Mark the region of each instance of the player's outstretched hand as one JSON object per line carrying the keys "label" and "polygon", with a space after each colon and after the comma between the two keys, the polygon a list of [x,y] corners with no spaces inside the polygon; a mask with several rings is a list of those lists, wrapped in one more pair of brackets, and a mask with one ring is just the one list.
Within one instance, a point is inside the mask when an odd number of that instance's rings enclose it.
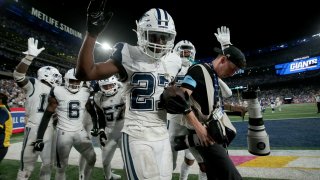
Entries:
{"label": "player's outstretched hand", "polygon": [[90,0],[90,2],[87,9],[87,30],[91,36],[96,37],[100,34],[107,25],[111,18],[112,18],[113,14],[112,12],[106,12],[105,7],[107,0]]}
{"label": "player's outstretched hand", "polygon": [[221,45],[222,49],[222,50],[230,45],[232,45],[230,41],[230,32],[229,28],[225,26],[221,26],[221,28],[217,28],[217,33],[214,33],[214,34]]}
{"label": "player's outstretched hand", "polygon": [[32,59],[28,59],[28,60],[32,60],[35,56],[36,58],[45,48],[43,47],[39,49],[38,48],[38,40],[33,38],[34,37],[30,37],[29,39],[28,37],[28,50],[22,53],[28,56],[31,56],[32,58]]}

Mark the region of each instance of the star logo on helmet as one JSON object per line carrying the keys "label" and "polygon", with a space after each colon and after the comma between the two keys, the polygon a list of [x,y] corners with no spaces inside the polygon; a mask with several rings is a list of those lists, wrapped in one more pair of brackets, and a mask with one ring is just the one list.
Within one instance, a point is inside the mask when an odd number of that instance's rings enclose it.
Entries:
{"label": "star logo on helmet", "polygon": [[51,68],[49,67],[47,67],[46,70],[51,70]]}

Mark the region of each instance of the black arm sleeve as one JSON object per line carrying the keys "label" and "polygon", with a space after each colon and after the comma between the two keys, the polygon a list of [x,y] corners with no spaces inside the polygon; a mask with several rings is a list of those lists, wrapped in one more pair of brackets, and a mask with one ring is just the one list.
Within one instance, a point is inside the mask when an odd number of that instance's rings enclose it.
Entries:
{"label": "black arm sleeve", "polygon": [[90,99],[89,99],[86,104],[86,109],[90,115],[92,120],[93,126],[93,128],[97,128],[98,127],[97,120],[97,115],[93,104],[92,104]]}
{"label": "black arm sleeve", "polygon": [[43,139],[43,137],[49,122],[51,117],[53,113],[54,112],[50,112],[46,110],[44,113],[40,123],[37,135],[37,139]]}
{"label": "black arm sleeve", "polygon": [[100,108],[96,108],[97,113],[98,115],[99,129],[103,129],[102,128],[104,129],[106,127],[106,123],[105,116],[103,112]]}

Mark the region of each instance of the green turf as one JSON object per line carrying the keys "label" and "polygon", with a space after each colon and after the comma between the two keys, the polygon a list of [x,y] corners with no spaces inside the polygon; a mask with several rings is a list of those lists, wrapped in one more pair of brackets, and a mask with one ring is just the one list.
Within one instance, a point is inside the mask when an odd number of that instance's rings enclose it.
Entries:
{"label": "green turf", "polygon": [[[308,104],[296,104],[282,105],[282,111],[278,111],[278,109],[276,109],[275,113],[271,113],[271,109],[272,108],[268,107],[263,115],[264,120],[276,120],[298,118],[320,118],[320,114],[317,114],[316,103],[310,103]],[[6,160],[6,159],[1,162],[0,167],[0,180],[12,179],[16,179],[16,175],[19,167],[19,161],[15,160]],[[69,165],[67,169],[67,179],[74,180],[78,179],[78,166]],[[93,174],[91,179],[98,180],[103,180],[103,172],[102,168],[94,168]],[[18,134],[13,134],[11,139],[11,143],[20,142],[23,140],[23,132]],[[40,163],[36,163],[36,166],[33,174],[31,180],[37,180],[39,172],[40,167]],[[230,116],[231,121],[242,121],[241,117]],[[242,179],[255,180],[266,180],[268,179],[256,178],[245,177]],[[124,170],[114,170],[115,173],[122,175],[124,178]],[[189,175],[189,180],[194,180],[198,179],[197,175]],[[179,179],[179,174],[173,174],[173,179]],[[248,121],[248,112],[243,120]],[[54,179],[54,175],[52,175],[52,179]],[[285,149],[284,147],[280,149]],[[290,148],[291,150],[295,148]],[[300,147],[296,149],[301,149]]]}
{"label": "green turf", "polygon": [[[283,104],[281,109],[283,110],[279,112],[278,108],[275,109],[275,113],[272,113],[271,108],[267,106],[265,113],[262,114],[264,120],[276,120],[287,119],[306,118],[320,118],[320,114],[316,113],[317,111],[317,107],[315,103],[306,103],[302,104]],[[231,121],[242,121],[242,117],[230,116]],[[246,115],[244,119],[246,122],[248,119],[248,113],[246,113]]]}

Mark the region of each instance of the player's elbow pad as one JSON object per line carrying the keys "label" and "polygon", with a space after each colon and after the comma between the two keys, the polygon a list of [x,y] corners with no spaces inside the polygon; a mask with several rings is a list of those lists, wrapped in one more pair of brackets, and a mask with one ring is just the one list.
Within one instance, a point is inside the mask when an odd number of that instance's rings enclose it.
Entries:
{"label": "player's elbow pad", "polygon": [[13,76],[14,80],[17,82],[23,82],[25,80],[26,76],[26,74],[24,73],[20,73],[15,70],[14,69]]}

